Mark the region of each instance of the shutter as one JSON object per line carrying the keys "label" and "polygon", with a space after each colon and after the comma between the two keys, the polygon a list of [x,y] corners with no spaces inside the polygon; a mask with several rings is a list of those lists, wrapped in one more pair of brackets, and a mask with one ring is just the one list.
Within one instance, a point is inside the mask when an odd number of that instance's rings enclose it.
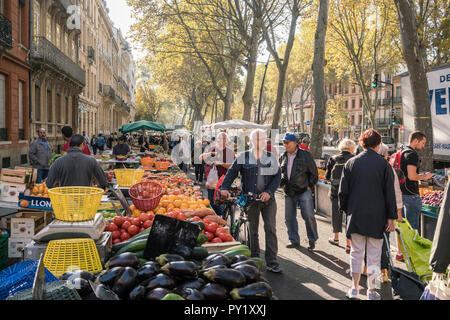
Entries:
{"label": "shutter", "polygon": [[5,92],[5,81],[6,79],[4,75],[0,74],[0,128],[6,128],[6,119]]}

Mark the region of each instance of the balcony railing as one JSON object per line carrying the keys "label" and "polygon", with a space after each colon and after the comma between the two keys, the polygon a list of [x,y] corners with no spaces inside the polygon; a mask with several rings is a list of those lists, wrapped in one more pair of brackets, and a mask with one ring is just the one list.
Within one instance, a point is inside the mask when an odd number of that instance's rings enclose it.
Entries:
{"label": "balcony railing", "polygon": [[377,125],[382,125],[386,124],[384,125],[390,124],[390,118],[377,118],[376,121]]}
{"label": "balcony railing", "polygon": [[116,95],[115,92],[114,88],[108,85],[104,85],[103,88],[103,94],[107,97],[113,100],[115,100]]}
{"label": "balcony railing", "polygon": [[88,49],[88,58],[93,61],[95,61],[95,49],[93,47],[89,46]]}
{"label": "balcony railing", "polygon": [[392,101],[392,99],[390,98],[386,98],[388,99],[383,99],[382,104],[382,105],[386,106],[391,105]]}
{"label": "balcony railing", "polygon": [[129,90],[129,88],[125,81],[120,77],[119,76],[118,81],[128,92]]}
{"label": "balcony railing", "polygon": [[32,59],[34,63],[46,64],[56,71],[57,71],[67,76],[84,87],[85,85],[85,71],[78,65],[62,52],[48,40],[43,37],[34,37],[32,46],[31,55]]}
{"label": "balcony railing", "polygon": [[402,103],[402,97],[400,96],[398,97],[394,97],[394,104],[398,104]]}
{"label": "balcony railing", "polygon": [[0,46],[5,47],[3,48],[11,49],[12,47],[12,32],[11,21],[6,17],[2,14],[0,12]]}

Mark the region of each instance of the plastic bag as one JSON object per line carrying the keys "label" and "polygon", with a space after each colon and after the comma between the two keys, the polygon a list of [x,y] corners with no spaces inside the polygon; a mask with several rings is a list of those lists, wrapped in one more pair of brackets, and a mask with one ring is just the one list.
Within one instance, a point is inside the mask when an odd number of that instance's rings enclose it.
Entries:
{"label": "plastic bag", "polygon": [[432,281],[430,281],[420,299],[421,300],[450,300],[450,289],[448,286],[448,280],[444,280],[444,274],[439,274],[433,273]]}
{"label": "plastic bag", "polygon": [[206,184],[206,187],[209,189],[215,189],[219,179],[218,176],[218,172],[216,166],[212,166],[211,170],[209,172]]}

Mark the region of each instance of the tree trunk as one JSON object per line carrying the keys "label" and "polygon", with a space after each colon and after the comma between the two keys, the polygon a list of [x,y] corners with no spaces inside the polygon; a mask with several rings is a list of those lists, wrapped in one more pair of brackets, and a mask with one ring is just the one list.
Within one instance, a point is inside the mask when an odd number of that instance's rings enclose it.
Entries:
{"label": "tree trunk", "polygon": [[430,103],[429,90],[425,66],[423,59],[423,49],[419,43],[418,39],[416,13],[412,0],[394,0],[396,6],[399,19],[400,30],[402,42],[402,47],[403,57],[406,62],[408,69],[414,103],[414,129],[420,131],[425,134],[427,138],[425,148],[419,154],[421,157],[421,169],[432,172],[433,168],[433,157],[428,156],[433,154],[433,135]]}
{"label": "tree trunk", "polygon": [[225,99],[224,104],[223,121],[230,120],[231,120],[231,108],[233,101],[233,94],[235,78],[236,73],[237,59],[232,59],[231,62],[230,73],[228,74],[227,83],[227,87]]}
{"label": "tree trunk", "polygon": [[301,127],[300,125],[301,131],[301,132],[305,132],[304,123],[304,104],[305,103],[301,102],[300,107],[300,121]]}
{"label": "tree trunk", "polygon": [[283,63],[281,68],[279,71],[279,75],[278,80],[279,78],[277,89],[277,94],[276,98],[274,114],[271,128],[276,130],[279,126],[280,116],[282,110],[284,89],[286,77],[286,65],[287,64]]}
{"label": "tree trunk", "polygon": [[315,105],[313,123],[311,137],[311,153],[314,159],[319,159],[322,155],[323,135],[325,123],[326,103],[327,99],[325,90],[324,77],[325,53],[325,38],[327,29],[329,0],[320,0],[318,17],[316,31],[315,35],[314,56],[312,67],[313,71],[313,88]]}

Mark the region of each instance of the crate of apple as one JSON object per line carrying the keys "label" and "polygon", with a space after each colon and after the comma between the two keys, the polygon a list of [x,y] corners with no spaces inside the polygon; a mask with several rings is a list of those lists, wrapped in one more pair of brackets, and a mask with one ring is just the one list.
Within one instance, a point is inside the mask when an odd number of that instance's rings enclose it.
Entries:
{"label": "crate of apple", "polygon": [[116,216],[112,222],[108,222],[105,231],[108,231],[112,233],[113,244],[114,244],[126,241],[137,234],[147,229],[153,225],[154,215],[145,213],[142,213],[138,218],[126,217],[122,217]]}
{"label": "crate of apple", "polygon": [[443,197],[444,195],[442,191],[437,192],[431,193],[430,193],[422,197],[422,204],[434,207],[440,207],[442,203]]}

